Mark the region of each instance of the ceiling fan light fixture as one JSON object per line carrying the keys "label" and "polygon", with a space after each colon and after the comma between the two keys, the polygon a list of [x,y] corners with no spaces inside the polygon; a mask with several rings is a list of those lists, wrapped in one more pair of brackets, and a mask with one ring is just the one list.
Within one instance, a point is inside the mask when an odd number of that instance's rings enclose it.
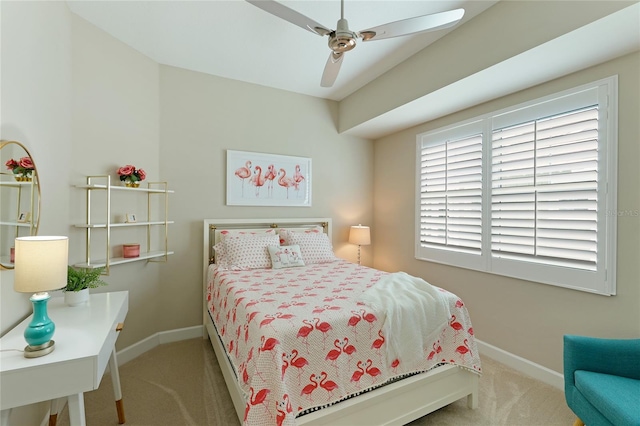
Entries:
{"label": "ceiling fan light fixture", "polygon": [[348,23],[346,19],[339,19],[337,25],[337,29],[329,35],[329,39],[328,44],[331,49],[335,52],[341,53],[352,50],[356,45],[356,34],[349,30]]}

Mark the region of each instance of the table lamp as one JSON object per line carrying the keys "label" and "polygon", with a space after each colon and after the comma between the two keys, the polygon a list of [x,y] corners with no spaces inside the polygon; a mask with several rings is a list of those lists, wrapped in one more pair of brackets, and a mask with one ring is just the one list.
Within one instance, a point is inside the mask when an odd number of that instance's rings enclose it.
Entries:
{"label": "table lamp", "polygon": [[362,264],[361,263],[361,245],[368,245],[371,243],[370,236],[370,228],[367,226],[363,226],[360,224],[356,226],[351,226],[350,230],[349,239],[349,243],[356,244],[358,245],[358,265]]}
{"label": "table lamp", "polygon": [[34,293],[30,298],[33,305],[33,316],[23,335],[28,344],[24,350],[24,356],[28,358],[40,357],[52,353],[55,343],[52,339],[55,329],[55,325],[47,315],[47,303],[50,297],[47,291],[65,287],[67,280],[68,256],[68,237],[56,236],[31,236],[15,238],[14,291],[28,293]]}

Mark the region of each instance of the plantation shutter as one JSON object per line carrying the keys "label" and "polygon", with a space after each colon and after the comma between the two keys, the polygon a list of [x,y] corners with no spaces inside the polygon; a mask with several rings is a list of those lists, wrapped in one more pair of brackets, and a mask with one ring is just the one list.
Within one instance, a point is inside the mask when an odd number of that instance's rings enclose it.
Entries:
{"label": "plantation shutter", "polygon": [[482,133],[466,137],[430,145],[423,144],[421,149],[420,172],[420,245],[430,246],[477,254],[481,254],[482,220]]}
{"label": "plantation shutter", "polygon": [[597,219],[598,191],[598,105],[494,130],[492,136],[491,254],[495,257],[529,261],[593,271],[597,269],[598,224]]}

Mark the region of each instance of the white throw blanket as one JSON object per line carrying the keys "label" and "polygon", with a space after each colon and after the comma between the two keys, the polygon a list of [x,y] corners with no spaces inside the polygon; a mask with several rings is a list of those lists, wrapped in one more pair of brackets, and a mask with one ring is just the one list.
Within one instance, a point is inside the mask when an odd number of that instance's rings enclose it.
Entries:
{"label": "white throw blanket", "polygon": [[437,335],[448,322],[451,315],[447,299],[440,290],[420,278],[402,272],[385,275],[375,284],[363,293],[363,301],[385,311],[386,318],[383,324],[383,333],[387,342],[386,351],[389,363],[398,358],[407,366],[417,365],[425,356],[425,345],[431,345]]}

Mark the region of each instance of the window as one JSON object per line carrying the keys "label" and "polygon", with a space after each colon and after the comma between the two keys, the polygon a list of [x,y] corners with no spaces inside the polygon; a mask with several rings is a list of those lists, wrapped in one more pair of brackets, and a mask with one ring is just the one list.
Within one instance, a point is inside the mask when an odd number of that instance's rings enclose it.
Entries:
{"label": "window", "polygon": [[616,214],[607,214],[615,211],[617,149],[616,110],[617,78],[611,78],[484,116],[455,126],[417,135],[417,183],[416,258],[607,295],[615,294],[615,244]]}

